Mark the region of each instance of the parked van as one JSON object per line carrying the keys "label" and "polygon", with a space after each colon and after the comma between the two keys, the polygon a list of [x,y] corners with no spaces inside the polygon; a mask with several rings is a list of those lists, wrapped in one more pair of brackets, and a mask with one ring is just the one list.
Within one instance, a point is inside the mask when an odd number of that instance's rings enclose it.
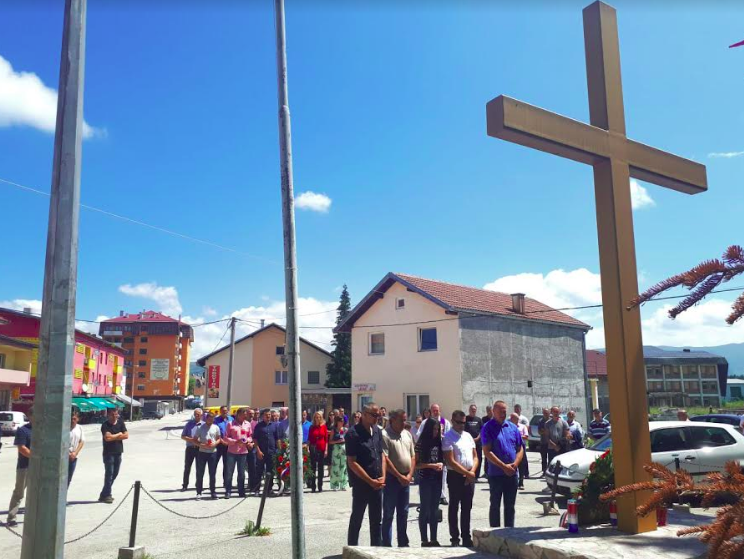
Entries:
{"label": "parked van", "polygon": [[0,411],[0,430],[3,435],[15,435],[18,428],[29,423],[27,416],[23,412],[15,411]]}

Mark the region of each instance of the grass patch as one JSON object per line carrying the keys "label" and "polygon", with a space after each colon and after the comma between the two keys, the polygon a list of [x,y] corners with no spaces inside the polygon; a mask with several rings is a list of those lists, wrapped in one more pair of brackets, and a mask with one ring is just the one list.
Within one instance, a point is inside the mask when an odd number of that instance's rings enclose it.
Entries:
{"label": "grass patch", "polygon": [[247,521],[245,527],[236,535],[249,537],[260,536],[267,536],[271,533],[269,527],[262,527],[258,528],[253,521]]}

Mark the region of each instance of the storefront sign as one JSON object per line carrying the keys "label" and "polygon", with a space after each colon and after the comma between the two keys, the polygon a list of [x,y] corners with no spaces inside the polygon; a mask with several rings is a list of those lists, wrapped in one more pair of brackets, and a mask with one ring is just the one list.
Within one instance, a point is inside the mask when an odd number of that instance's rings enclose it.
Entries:
{"label": "storefront sign", "polygon": [[168,380],[169,376],[170,366],[170,359],[151,359],[150,362],[150,376],[151,380]]}
{"label": "storefront sign", "polygon": [[376,392],[376,383],[354,383],[352,386],[352,391],[357,392]]}
{"label": "storefront sign", "polygon": [[83,379],[83,370],[81,369],[75,369],[74,372],[74,378],[77,379]]}
{"label": "storefront sign", "polygon": [[81,344],[76,344],[75,347],[75,351],[78,353],[84,353],[84,346]]}
{"label": "storefront sign", "polygon": [[207,373],[207,379],[208,397],[213,398],[219,398],[220,371],[220,365],[209,365]]}

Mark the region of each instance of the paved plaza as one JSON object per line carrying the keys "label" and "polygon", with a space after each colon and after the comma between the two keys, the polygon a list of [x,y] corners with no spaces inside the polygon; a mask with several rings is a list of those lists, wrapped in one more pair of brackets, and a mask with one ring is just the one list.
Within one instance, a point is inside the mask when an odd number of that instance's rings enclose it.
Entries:
{"label": "paved plaza", "polygon": [[[130,439],[125,442],[125,452],[120,475],[115,484],[113,494],[116,500],[112,506],[96,502],[104,479],[99,425],[84,425],[87,438],[70,490],[67,514],[67,540],[73,539],[89,531],[110,514],[136,480],[140,480],[145,488],[172,510],[192,516],[215,515],[239,503],[237,499],[196,502],[194,491],[180,493],[184,444],[180,439],[180,427],[189,415],[184,413],[156,421],[135,422],[129,425]],[[156,558],[193,558],[209,556],[234,557],[290,557],[290,497],[267,499],[263,524],[271,528],[272,536],[260,538],[243,538],[236,535],[248,520],[255,520],[260,500],[252,496],[228,512],[211,519],[196,520],[179,517],[163,509],[143,494],[140,507],[137,542]],[[351,491],[335,492],[327,490],[320,494],[305,493],[305,517],[308,559],[340,557],[344,546],[351,507]],[[118,547],[127,545],[131,513],[131,495],[114,516],[90,536],[66,546],[66,558],[111,559],[116,557]],[[518,496],[517,522],[519,526],[557,526],[558,517],[540,517],[543,482],[528,479],[527,489]],[[12,445],[12,437],[3,437],[4,448],[0,454],[0,512],[4,521],[13,485],[17,451]],[[473,512],[473,529],[488,529],[488,492],[486,483],[478,483]],[[0,547],[3,559],[16,559],[20,557],[21,540],[3,528],[0,532]],[[409,535],[413,548],[420,545],[415,508],[419,493],[415,487],[412,491],[412,508],[409,520]],[[440,525],[439,541],[444,544],[450,540],[446,521]],[[529,453],[532,472],[539,471],[539,454]],[[360,546],[370,544],[366,521],[361,532]],[[23,514],[20,514],[18,531],[22,530]]]}

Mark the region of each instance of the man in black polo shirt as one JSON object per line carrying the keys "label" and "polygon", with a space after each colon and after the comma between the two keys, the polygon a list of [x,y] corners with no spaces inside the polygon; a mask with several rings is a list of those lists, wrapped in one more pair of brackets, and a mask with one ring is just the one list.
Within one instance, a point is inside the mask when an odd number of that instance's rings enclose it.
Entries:
{"label": "man in black polo shirt", "polygon": [[122,459],[123,449],[123,441],[128,439],[128,433],[125,424],[119,417],[118,408],[108,410],[107,420],[102,425],[101,430],[103,441],[103,459],[105,470],[104,485],[99,498],[99,502],[111,504],[114,500],[111,493],[113,483],[118,475]]}
{"label": "man in black polo shirt", "polygon": [[[477,408],[476,404],[471,404],[469,407],[469,413],[465,418],[465,425],[464,430],[472,436],[476,444],[476,448],[478,460],[478,463],[481,464],[482,460],[482,455],[481,432],[483,424],[483,420],[477,416]],[[480,478],[480,465],[476,473],[476,481]]]}
{"label": "man in black polo shirt", "polygon": [[361,527],[365,511],[369,505],[370,541],[372,546],[382,546],[381,522],[382,512],[382,490],[385,485],[386,468],[383,453],[382,430],[376,426],[380,414],[379,407],[371,401],[363,409],[361,421],[349,430],[345,442],[350,483],[352,487],[352,510],[348,531],[348,546],[357,546]]}

